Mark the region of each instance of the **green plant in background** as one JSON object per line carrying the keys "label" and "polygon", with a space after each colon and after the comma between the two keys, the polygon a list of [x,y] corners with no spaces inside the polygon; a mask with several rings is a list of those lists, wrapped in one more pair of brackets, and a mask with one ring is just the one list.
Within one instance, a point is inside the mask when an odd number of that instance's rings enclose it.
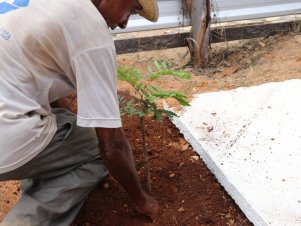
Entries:
{"label": "green plant in background", "polygon": [[143,150],[145,162],[145,172],[147,180],[147,187],[150,192],[151,190],[151,183],[148,151],[146,144],[146,137],[145,124],[144,120],[146,116],[152,116],[156,120],[162,122],[165,115],[169,117],[177,116],[174,112],[167,110],[158,106],[155,102],[159,99],[173,98],[183,106],[189,106],[187,96],[180,92],[163,90],[158,87],[151,85],[151,82],[163,76],[175,76],[184,79],[189,79],[191,75],[187,72],[172,69],[164,62],[154,61],[154,67],[149,67],[146,74],[144,76],[138,69],[127,67],[118,67],[118,79],[129,83],[134,89],[138,95],[137,99],[125,100],[125,97],[119,96],[120,104],[121,105],[120,110],[122,116],[127,115],[131,117],[137,115],[139,118]]}

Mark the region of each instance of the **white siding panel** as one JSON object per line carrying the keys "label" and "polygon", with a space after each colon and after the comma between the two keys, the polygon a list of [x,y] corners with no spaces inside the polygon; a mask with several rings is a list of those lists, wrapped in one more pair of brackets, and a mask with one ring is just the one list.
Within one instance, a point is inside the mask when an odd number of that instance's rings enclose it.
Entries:
{"label": "white siding panel", "polygon": [[[212,14],[213,22],[226,22],[249,19],[255,19],[276,16],[280,16],[294,14],[301,14],[301,0],[212,0],[213,9]],[[190,19],[183,16],[181,0],[158,0],[160,15],[157,23],[152,23],[137,15],[133,16],[130,20],[127,28],[123,30],[119,29],[114,30],[113,33],[129,32],[155,29],[170,28],[190,25]]]}
{"label": "white siding panel", "polygon": [[214,2],[218,5],[219,9],[224,10],[226,9],[230,10],[240,8],[245,8],[260,7],[265,6],[278,5],[292,3],[297,3],[301,1],[299,0],[216,0],[212,1]]}
{"label": "white siding panel", "polygon": [[227,22],[240,20],[251,19],[255,19],[276,16],[280,16],[293,14],[297,14],[301,13],[301,0],[289,0],[285,1],[267,0],[262,1],[256,0],[244,0],[236,1],[230,0],[226,1],[218,0],[214,5],[214,11],[212,14],[212,18],[217,22]]}
{"label": "white siding panel", "polygon": [[182,13],[182,5],[181,0],[158,0],[159,12],[159,17],[158,22],[154,23],[146,20],[138,15],[136,15],[132,16],[128,23],[128,25],[126,29],[122,30],[118,28],[112,33],[128,32],[146,30],[177,27],[180,26],[186,26],[190,25],[190,19],[184,17]]}

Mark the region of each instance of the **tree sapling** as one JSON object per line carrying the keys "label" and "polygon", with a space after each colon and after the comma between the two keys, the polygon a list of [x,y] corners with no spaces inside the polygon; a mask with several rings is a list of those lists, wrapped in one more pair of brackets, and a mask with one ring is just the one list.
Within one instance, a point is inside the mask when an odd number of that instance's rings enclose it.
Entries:
{"label": "tree sapling", "polygon": [[145,172],[147,180],[147,187],[150,192],[151,190],[151,183],[148,151],[146,143],[146,133],[144,120],[146,116],[152,116],[156,120],[162,122],[164,115],[170,117],[177,116],[174,112],[167,110],[158,106],[155,102],[159,99],[173,98],[174,99],[183,106],[189,106],[187,96],[182,93],[175,91],[162,90],[158,87],[151,85],[151,82],[163,76],[175,76],[184,79],[189,79],[191,75],[187,72],[172,69],[164,62],[155,61],[153,68],[148,68],[147,72],[144,76],[140,71],[134,68],[126,67],[118,67],[118,79],[129,83],[133,87],[136,92],[138,97],[135,99],[127,100],[123,97],[119,96],[121,106],[120,110],[122,115],[127,115],[131,117],[137,115],[139,119],[140,130],[141,132],[142,144],[145,162]]}

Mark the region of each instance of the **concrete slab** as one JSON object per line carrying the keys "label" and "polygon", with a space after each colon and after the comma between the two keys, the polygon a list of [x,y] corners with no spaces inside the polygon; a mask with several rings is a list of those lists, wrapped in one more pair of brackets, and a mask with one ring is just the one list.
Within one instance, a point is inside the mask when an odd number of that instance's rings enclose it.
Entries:
{"label": "concrete slab", "polygon": [[301,89],[301,80],[291,80],[283,82],[264,84],[256,87],[239,88],[234,90],[200,94],[195,96],[191,103],[191,106],[186,108],[173,120],[176,125],[203,159],[209,168],[251,221],[256,225],[290,226],[301,225]]}

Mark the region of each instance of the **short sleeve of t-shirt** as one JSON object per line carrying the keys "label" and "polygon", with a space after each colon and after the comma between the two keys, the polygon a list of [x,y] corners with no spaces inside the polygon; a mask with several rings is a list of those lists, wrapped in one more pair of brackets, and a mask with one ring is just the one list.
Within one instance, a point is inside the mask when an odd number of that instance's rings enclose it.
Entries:
{"label": "short sleeve of t-shirt", "polygon": [[118,103],[117,92],[116,56],[114,46],[107,43],[106,45],[96,47],[80,53],[72,59],[72,66],[76,76],[77,84],[78,108],[77,125],[85,127],[95,127],[116,128],[121,127],[121,123]]}
{"label": "short sleeve of t-shirt", "polygon": [[117,72],[116,53],[113,40],[106,23],[104,19],[101,15],[89,0],[76,0],[70,7],[69,16],[66,18],[66,12],[60,13],[61,17],[58,23],[60,23],[67,48],[70,57],[71,71],[66,75],[74,85],[77,91],[78,104],[77,121],[78,125],[84,127],[93,127],[116,128],[121,127],[121,123],[117,93]]}

